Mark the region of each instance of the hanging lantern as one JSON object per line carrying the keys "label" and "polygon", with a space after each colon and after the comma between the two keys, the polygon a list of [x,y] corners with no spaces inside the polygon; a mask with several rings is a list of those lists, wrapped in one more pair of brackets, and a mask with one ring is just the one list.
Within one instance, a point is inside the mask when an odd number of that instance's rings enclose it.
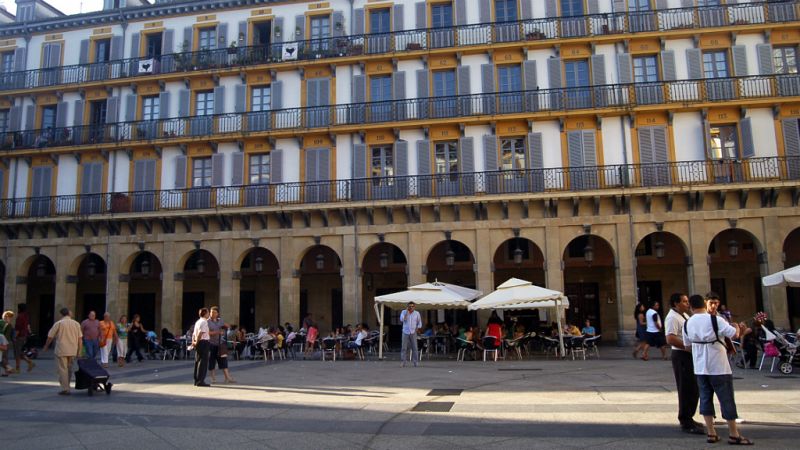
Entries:
{"label": "hanging lantern", "polygon": [[323,270],[325,265],[325,258],[323,254],[318,254],[316,257],[316,269],[319,270]]}
{"label": "hanging lantern", "polygon": [[656,258],[660,259],[664,258],[665,254],[665,245],[663,241],[659,240],[655,242],[654,246],[654,250]]}
{"label": "hanging lantern", "polygon": [[87,265],[87,273],[90,278],[93,278],[96,274],[96,264],[95,262],[90,260],[88,264]]}
{"label": "hanging lantern", "polygon": [[729,255],[731,258],[735,258],[738,256],[739,252],[739,243],[735,240],[731,239],[728,243],[728,251]]}
{"label": "hanging lantern", "polygon": [[36,276],[39,277],[44,277],[46,274],[46,267],[45,262],[41,261],[37,264],[36,269]]}
{"label": "hanging lantern", "polygon": [[140,267],[140,273],[144,276],[148,276],[150,272],[150,264],[149,259],[145,259],[141,262]]}
{"label": "hanging lantern", "polygon": [[584,258],[587,264],[591,264],[592,263],[594,259],[594,255],[593,248],[591,244],[587,244],[584,248]]}
{"label": "hanging lantern", "polygon": [[261,273],[263,270],[263,259],[261,256],[257,256],[254,260],[254,268],[257,273]]}
{"label": "hanging lantern", "polygon": [[383,270],[387,269],[389,264],[389,258],[387,253],[386,252],[382,252],[379,256],[379,267]]}
{"label": "hanging lantern", "polygon": [[445,254],[445,263],[448,268],[451,269],[454,267],[455,261],[455,253],[450,249],[448,249]]}
{"label": "hanging lantern", "polygon": [[198,273],[204,273],[205,269],[205,261],[202,256],[198,256],[197,260],[196,261],[196,268]]}

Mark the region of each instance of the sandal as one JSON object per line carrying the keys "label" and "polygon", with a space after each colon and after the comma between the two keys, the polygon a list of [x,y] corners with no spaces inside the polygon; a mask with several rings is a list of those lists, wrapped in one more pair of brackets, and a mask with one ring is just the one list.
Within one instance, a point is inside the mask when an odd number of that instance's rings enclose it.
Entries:
{"label": "sandal", "polygon": [[650,358],[646,355],[645,355],[640,358],[644,361],[648,361],[649,359]]}
{"label": "sandal", "polygon": [[718,435],[714,434],[708,434],[707,437],[707,443],[715,443],[720,441],[720,437]]}
{"label": "sandal", "polygon": [[728,444],[731,445],[754,445],[754,442],[740,435],[741,436],[733,437],[729,437],[728,440]]}

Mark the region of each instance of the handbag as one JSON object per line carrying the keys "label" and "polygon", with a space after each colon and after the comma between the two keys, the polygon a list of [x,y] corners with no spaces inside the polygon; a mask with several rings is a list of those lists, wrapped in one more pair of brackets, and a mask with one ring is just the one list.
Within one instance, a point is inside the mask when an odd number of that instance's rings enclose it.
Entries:
{"label": "handbag", "polygon": [[725,348],[728,355],[736,354],[736,350],[731,339],[727,337],[724,337],[724,340],[721,340],[719,334],[719,328],[717,319],[717,315],[710,315],[711,319],[712,327],[716,337],[716,341],[722,344]]}

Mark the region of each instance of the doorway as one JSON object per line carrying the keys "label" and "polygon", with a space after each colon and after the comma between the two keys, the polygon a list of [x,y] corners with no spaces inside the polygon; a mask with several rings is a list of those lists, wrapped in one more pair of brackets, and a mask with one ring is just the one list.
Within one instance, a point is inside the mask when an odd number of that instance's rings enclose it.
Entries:
{"label": "doorway", "polygon": [[332,289],[331,294],[331,322],[332,330],[335,330],[336,328],[343,327],[343,299],[342,290],[338,289]]}
{"label": "doorway", "polygon": [[183,296],[182,315],[182,326],[181,335],[185,330],[189,330],[198,319],[198,313],[199,309],[203,308],[205,304],[205,292],[184,292]]}
{"label": "doorway", "polygon": [[239,328],[244,327],[247,332],[256,332],[255,319],[255,291],[241,291],[240,294]]}
{"label": "doorway", "polygon": [[139,314],[141,322],[145,329],[150,330],[155,330],[156,316],[156,295],[152,293],[129,294],[128,318],[131,322],[134,314]]}
{"label": "doorway", "polygon": [[102,320],[106,305],[106,298],[105,294],[84,294],[83,299],[83,307],[80,316],[75,320],[81,321],[86,318],[87,318],[90,311],[95,311],[97,320]]}
{"label": "doorway", "polygon": [[52,294],[42,294],[38,298],[33,298],[28,307],[29,311],[38,311],[37,315],[38,319],[38,327],[31,330],[38,335],[40,339],[40,345],[43,345],[44,340],[43,340],[54,323],[55,296]]}
{"label": "doorway", "polygon": [[270,43],[270,30],[271,26],[269,21],[265,21],[263,22],[257,22],[253,24],[254,35],[252,45],[257,46],[268,46]]}
{"label": "doorway", "polygon": [[582,328],[585,320],[589,319],[595,328],[597,334],[602,334],[602,325],[599,319],[599,283],[569,283],[565,285],[565,294],[569,300],[569,308],[566,314],[567,321],[576,325],[579,329]]}

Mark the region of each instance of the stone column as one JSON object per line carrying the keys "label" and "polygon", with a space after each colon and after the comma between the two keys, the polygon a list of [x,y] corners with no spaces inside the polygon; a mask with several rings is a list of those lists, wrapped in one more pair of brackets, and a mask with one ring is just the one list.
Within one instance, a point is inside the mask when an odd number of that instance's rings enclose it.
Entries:
{"label": "stone column", "polygon": [[637,302],[636,269],[633,253],[633,244],[629,224],[625,222],[616,225],[617,245],[616,253],[617,257],[615,270],[617,277],[617,296],[618,336],[617,343],[621,346],[626,346],[635,343],[635,331],[636,325],[632,316],[626,312],[632,311]]}
{"label": "stone column", "polygon": [[162,327],[167,327],[173,330],[179,330],[183,334],[186,330],[182,330],[181,314],[183,284],[181,280],[176,281],[176,273],[182,272],[182,268],[178,268],[177,265],[174,242],[170,241],[165,241],[163,245],[163,254],[161,259],[162,271],[162,291],[161,314]]}
{"label": "stone column", "polygon": [[55,292],[55,310],[57,311],[66,306],[72,312],[73,316],[77,320],[79,312],[75,310],[76,308],[76,288],[77,290],[76,278],[69,271],[71,259],[69,252],[69,247],[60,247],[57,252],[55,260],[56,271]]}
{"label": "stone column", "polygon": [[[229,323],[236,323],[231,321],[238,315],[238,281],[233,279],[233,272],[239,269],[234,267],[234,245],[229,241],[224,239],[217,242],[219,245],[218,252],[220,272],[219,279],[219,296],[218,303],[221,310],[222,317]],[[237,289],[234,291],[234,284],[237,284]]]}
{"label": "stone column", "polygon": [[422,236],[420,232],[416,231],[411,231],[407,233],[408,244],[408,253],[407,257],[408,269],[408,285],[411,286],[421,284],[427,282],[427,275],[422,272],[422,266],[426,264],[422,247]]}
{"label": "stone column", "polygon": [[[4,297],[3,311],[8,310],[12,310],[16,312],[16,306],[17,304],[26,302],[26,298],[27,282],[22,284],[17,284],[18,270],[22,258],[18,258],[16,249],[7,247],[6,252],[7,256],[6,261],[3,299]],[[25,274],[26,279],[28,274]]]}
{"label": "stone column", "polygon": [[277,255],[280,261],[281,275],[279,283],[280,287],[280,323],[290,322],[299,327],[300,301],[299,303],[300,287],[300,279],[299,274],[295,277],[295,272],[294,261],[296,256],[293,249],[291,236],[282,236],[280,246],[280,254]]}
{"label": "stone column", "polygon": [[[117,244],[107,244],[107,248],[104,248],[107,257],[106,260],[106,311],[111,314],[112,320],[116,320],[121,312],[120,305],[122,301],[120,297],[120,288],[122,284],[127,286],[128,281],[120,281],[121,267],[121,263],[120,258],[124,257],[121,250]],[[94,249],[99,253],[100,249]],[[127,301],[124,302],[127,306]]]}
{"label": "stone column", "polygon": [[[785,234],[780,232],[780,227],[777,218],[773,216],[764,217],[765,241],[764,245],[766,254],[766,260],[762,259],[764,256],[759,256],[759,263],[760,272],[762,277],[785,269],[785,265],[783,259],[783,244],[782,237]],[[790,327],[789,318],[786,287],[774,287],[768,288],[761,285],[764,307],[765,310],[773,321],[776,327],[782,328],[786,328]]]}
{"label": "stone column", "polygon": [[[545,259],[545,270],[546,288],[558,291],[563,292],[565,284],[564,279],[563,256],[563,250],[560,237],[560,230],[558,226],[550,225],[545,227],[545,236],[548,238],[543,242],[544,247],[543,251]],[[548,311],[548,321],[551,322],[555,321],[550,311]],[[563,318],[563,309],[559,316]]]}
{"label": "stone column", "polygon": [[355,250],[355,236],[351,234],[342,236],[343,241],[341,258],[343,271],[342,284],[343,323],[349,323],[354,324],[361,321],[361,293],[359,287],[361,280],[358,264],[353,257],[353,253]]}
{"label": "stone column", "polygon": [[476,235],[476,248],[475,263],[477,267],[476,278],[476,289],[486,294],[491,293],[494,289],[494,285],[493,274],[491,269],[494,249],[490,244],[491,240],[490,231],[486,229],[479,229],[475,231]]}
{"label": "stone column", "polygon": [[710,268],[708,262],[708,256],[709,240],[706,235],[705,225],[703,221],[696,220],[694,221],[689,221],[689,227],[688,234],[690,238],[689,248],[691,253],[690,258],[692,265],[692,280],[691,293],[702,295],[710,291]]}

